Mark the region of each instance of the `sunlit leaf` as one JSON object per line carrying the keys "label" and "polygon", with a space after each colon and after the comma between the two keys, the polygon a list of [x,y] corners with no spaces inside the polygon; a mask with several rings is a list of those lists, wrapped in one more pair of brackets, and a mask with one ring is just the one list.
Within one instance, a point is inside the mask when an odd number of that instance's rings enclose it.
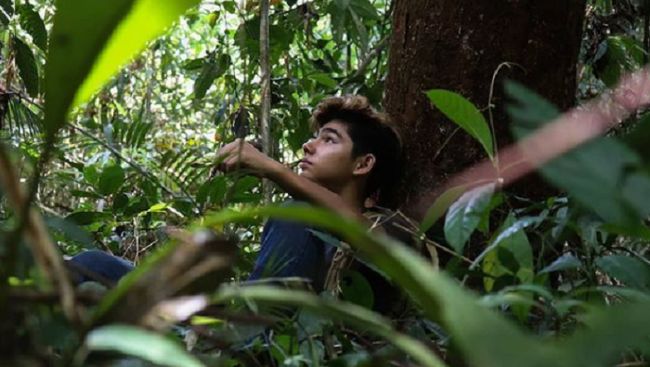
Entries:
{"label": "sunlit leaf", "polygon": [[165,1],[143,0],[115,0],[109,1],[59,0],[56,4],[57,11],[54,17],[46,74],[45,91],[46,95],[45,110],[45,123],[47,131],[51,134],[55,133],[65,122],[70,107],[83,103],[116,73],[131,57],[145,46],[147,42],[158,35],[190,7],[197,4],[199,0],[169,0]]}

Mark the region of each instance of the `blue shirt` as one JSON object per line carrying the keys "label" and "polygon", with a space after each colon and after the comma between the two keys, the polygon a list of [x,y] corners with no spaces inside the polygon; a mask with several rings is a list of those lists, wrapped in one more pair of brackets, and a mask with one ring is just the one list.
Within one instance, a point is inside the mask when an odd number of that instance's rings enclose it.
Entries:
{"label": "blue shirt", "polygon": [[310,227],[302,223],[271,219],[265,224],[262,234],[261,249],[249,279],[253,280],[270,277],[301,277],[311,280],[313,288],[319,293],[322,289],[331,261],[336,250],[335,246],[327,243],[315,235]]}

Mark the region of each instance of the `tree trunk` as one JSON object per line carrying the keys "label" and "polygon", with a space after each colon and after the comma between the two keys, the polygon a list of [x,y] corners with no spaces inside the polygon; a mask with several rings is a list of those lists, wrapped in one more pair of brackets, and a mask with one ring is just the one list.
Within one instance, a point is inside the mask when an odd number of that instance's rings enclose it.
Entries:
{"label": "tree trunk", "polygon": [[[516,63],[522,67],[504,68],[499,72],[492,102],[497,107],[494,111],[494,122],[498,148],[511,142],[508,120],[503,111],[503,96],[501,82],[504,78],[516,79],[564,109],[574,104],[576,85],[576,64],[581,41],[582,28],[586,0],[394,0],[393,28],[384,106],[400,128],[405,142],[405,176],[396,198],[406,213],[420,219],[429,204],[422,200],[451,175],[484,158],[485,154],[479,144],[462,130],[451,136],[456,127],[431,106],[424,92],[436,88],[448,89],[461,94],[487,113],[492,78],[499,65],[504,62]],[[536,184],[525,184],[523,195],[534,196],[545,186],[535,179]]]}

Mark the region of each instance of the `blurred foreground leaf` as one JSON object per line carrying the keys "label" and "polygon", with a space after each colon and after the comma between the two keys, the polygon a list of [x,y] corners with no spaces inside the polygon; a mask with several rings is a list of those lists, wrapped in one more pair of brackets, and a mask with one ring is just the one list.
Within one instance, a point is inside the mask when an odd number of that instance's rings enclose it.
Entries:
{"label": "blurred foreground leaf", "polygon": [[171,340],[155,333],[134,327],[125,325],[111,325],[96,329],[90,332],[86,339],[86,344],[91,351],[111,351],[140,358],[147,361],[163,366],[178,367],[203,367],[204,365],[197,359],[185,351],[183,347],[175,343]]}
{"label": "blurred foreground leaf", "polygon": [[190,7],[197,4],[199,0],[166,0],[162,1],[148,0],[99,0],[95,1],[75,0],[57,0],[56,5],[57,11],[54,17],[46,72],[45,91],[46,95],[45,108],[45,123],[48,134],[53,134],[64,125],[69,109],[88,100],[103,85],[127,62],[152,39],[157,36]]}

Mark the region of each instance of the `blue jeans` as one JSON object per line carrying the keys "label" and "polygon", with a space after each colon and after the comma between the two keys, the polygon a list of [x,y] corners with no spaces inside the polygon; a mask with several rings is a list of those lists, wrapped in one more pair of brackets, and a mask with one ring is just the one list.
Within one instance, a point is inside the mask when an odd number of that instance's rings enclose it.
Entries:
{"label": "blue jeans", "polygon": [[[249,280],[271,277],[300,277],[310,280],[314,289],[319,292],[322,290],[324,281],[332,258],[336,248],[317,237],[310,228],[301,223],[277,220],[269,220],[266,224],[262,233],[261,250]],[[83,252],[75,256],[69,261],[80,267],[111,281],[116,282],[134,268],[133,264],[123,259],[98,250],[92,250]],[[93,279],[82,275],[81,279],[76,279],[76,284]]]}

